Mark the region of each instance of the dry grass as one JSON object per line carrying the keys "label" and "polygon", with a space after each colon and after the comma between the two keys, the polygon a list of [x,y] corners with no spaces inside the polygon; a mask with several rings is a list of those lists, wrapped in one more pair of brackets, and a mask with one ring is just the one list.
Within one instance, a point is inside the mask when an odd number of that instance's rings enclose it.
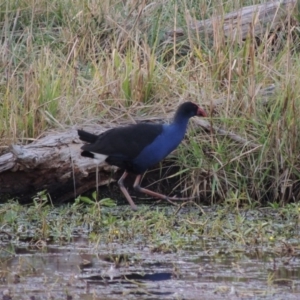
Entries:
{"label": "dry grass", "polygon": [[[189,194],[204,194],[212,199],[235,199],[253,204],[263,200],[284,202],[299,199],[299,124],[298,120],[300,99],[298,79],[300,75],[298,24],[286,24],[278,34],[266,34],[259,43],[250,35],[246,41],[229,43],[216,28],[213,40],[194,35],[187,30],[187,38],[170,44],[164,40],[164,32],[168,29],[185,25],[185,8],[189,9],[197,19],[209,18],[213,12],[226,13],[244,5],[246,1],[220,1],[212,6],[211,1],[164,1],[160,3],[148,1],[74,1],[66,0],[14,1],[6,0],[0,7],[1,40],[0,57],[0,151],[12,143],[29,141],[51,128],[60,128],[89,122],[118,123],[125,120],[129,121],[142,116],[164,116],[172,112],[183,100],[192,100],[198,103],[206,103],[207,111],[215,99],[223,99],[211,113],[210,124],[236,134],[250,142],[262,146],[254,151],[249,145],[237,143],[228,137],[211,132],[200,131],[194,122],[189,138],[178,150],[177,160],[182,169],[181,177]],[[260,97],[259,90],[271,84],[275,85],[275,94],[267,99]],[[261,1],[249,1],[245,4],[261,3]]]}

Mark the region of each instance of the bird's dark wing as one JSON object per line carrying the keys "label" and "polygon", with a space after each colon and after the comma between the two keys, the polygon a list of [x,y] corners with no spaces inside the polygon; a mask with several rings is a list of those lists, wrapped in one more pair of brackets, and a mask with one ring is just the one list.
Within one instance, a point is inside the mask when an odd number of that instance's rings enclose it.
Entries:
{"label": "bird's dark wing", "polygon": [[156,124],[140,123],[138,124],[130,125],[130,126],[114,128],[107,131],[99,135],[96,141],[91,144],[87,144],[82,147],[83,150],[106,155],[110,156],[113,155],[121,156],[124,158],[133,159],[138,156],[141,151],[148,145],[152,143],[155,139],[158,136],[162,133],[163,127],[161,124]]}

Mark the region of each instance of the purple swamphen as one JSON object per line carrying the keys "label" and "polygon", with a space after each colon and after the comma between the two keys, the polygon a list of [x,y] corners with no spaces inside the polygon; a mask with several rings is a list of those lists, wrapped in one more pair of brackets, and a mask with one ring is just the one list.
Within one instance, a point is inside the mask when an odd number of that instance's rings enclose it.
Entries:
{"label": "purple swamphen", "polygon": [[125,170],[118,182],[120,188],[131,206],[132,210],[138,210],[136,206],[124,185],[124,180],[130,172],[137,175],[133,186],[136,191],[145,193],[153,197],[168,200],[177,198],[171,198],[159,193],[140,187],[141,178],[144,172],[149,168],[162,160],[178,146],[183,139],[186,132],[189,119],[194,116],[198,116],[207,117],[206,112],[197,105],[191,102],[185,102],[179,106],[175,114],[172,124],[156,124],[142,123],[110,129],[99,135],[96,135],[82,130],[78,130],[78,134],[81,140],[88,143],[81,147],[82,151],[81,155],[95,159],[98,163],[105,162]]}

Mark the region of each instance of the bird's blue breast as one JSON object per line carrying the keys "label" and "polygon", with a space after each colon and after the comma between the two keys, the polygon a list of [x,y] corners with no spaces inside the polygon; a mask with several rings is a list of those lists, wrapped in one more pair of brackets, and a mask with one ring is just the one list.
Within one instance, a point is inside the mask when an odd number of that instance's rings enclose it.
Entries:
{"label": "bird's blue breast", "polygon": [[137,157],[132,161],[134,168],[137,173],[142,173],[144,172],[153,165],[157,163],[163,159],[176,148],[180,143],[184,137],[186,131],[187,123],[185,124],[179,124],[163,125],[163,129],[161,134],[157,136],[157,137],[152,143],[145,147]]}

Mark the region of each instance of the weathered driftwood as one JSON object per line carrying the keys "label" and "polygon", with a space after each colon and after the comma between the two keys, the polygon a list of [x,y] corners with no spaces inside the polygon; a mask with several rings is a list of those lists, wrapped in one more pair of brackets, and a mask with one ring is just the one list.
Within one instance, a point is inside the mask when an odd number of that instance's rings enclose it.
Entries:
{"label": "weathered driftwood", "polygon": [[[10,147],[10,152],[0,156],[0,201],[9,198],[18,196],[22,200],[26,200],[40,191],[45,190],[56,200],[64,200],[72,198],[96,186],[95,175],[96,170],[94,161],[80,156],[80,148],[83,143],[79,140],[76,129],[72,129],[65,132],[52,133],[28,145],[14,145]],[[100,172],[99,185],[107,184],[111,179],[111,173],[116,168],[105,165],[99,165]],[[98,133],[104,130],[99,126],[95,125],[93,132]]]}
{"label": "weathered driftwood", "polygon": [[[189,31],[204,35],[210,37],[220,36],[222,34],[230,40],[235,40],[240,41],[246,38],[250,34],[253,36],[262,38],[271,31],[282,25],[284,21],[288,20],[296,6],[297,0],[282,0],[280,1],[272,1],[257,5],[253,5],[241,8],[237,11],[229,13],[223,16],[216,15],[209,19],[198,21],[191,17],[189,11],[186,12],[186,19]],[[171,38],[184,36],[186,31],[182,28],[175,28],[177,29],[166,32],[167,37]],[[222,33],[220,35],[220,29],[223,29]]]}

